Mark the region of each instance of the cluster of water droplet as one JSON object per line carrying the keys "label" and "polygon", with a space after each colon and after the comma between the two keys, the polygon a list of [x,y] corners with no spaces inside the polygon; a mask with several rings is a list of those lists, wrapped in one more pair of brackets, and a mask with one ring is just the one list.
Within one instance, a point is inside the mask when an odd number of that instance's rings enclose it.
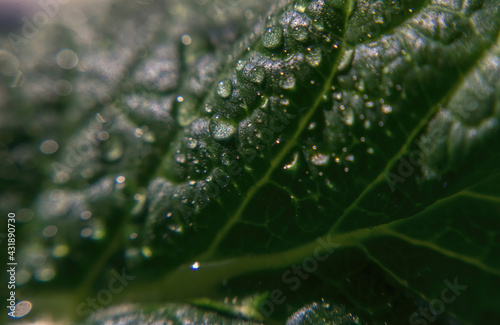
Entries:
{"label": "cluster of water droplet", "polygon": [[[149,234],[148,252],[154,252],[155,243],[176,239],[176,234],[170,231],[192,225],[195,215],[200,211],[235,179],[254,169],[256,161],[267,156],[270,149],[281,143],[283,134],[299,115],[301,107],[309,107],[311,103],[307,96],[299,96],[298,92],[305,92],[313,96],[322,90],[317,86],[324,77],[324,68],[331,69],[330,65],[336,58],[349,8],[334,1],[327,2],[320,0],[306,1],[298,0],[281,9],[279,14],[268,16],[248,42],[240,43],[245,46],[231,64],[233,68],[215,82],[207,98],[203,102],[182,96],[177,96],[178,121],[184,127],[174,147],[162,164],[161,172],[165,178],[158,178],[150,184],[147,196],[150,200],[147,221],[149,229],[167,229],[166,238],[162,232]],[[188,46],[195,46],[195,40],[191,40]]]}

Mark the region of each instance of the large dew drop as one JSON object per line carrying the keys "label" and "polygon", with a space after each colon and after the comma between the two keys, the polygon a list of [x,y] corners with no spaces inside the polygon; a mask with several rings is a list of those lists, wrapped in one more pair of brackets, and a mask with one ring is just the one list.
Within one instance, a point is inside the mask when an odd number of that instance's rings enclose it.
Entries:
{"label": "large dew drop", "polygon": [[293,75],[285,75],[281,78],[280,83],[281,88],[288,90],[288,89],[292,89],[294,88],[296,83],[295,79]]}
{"label": "large dew drop", "polygon": [[229,141],[234,138],[237,129],[235,124],[231,121],[224,118],[217,114],[211,119],[209,128],[212,138],[220,142],[225,142]]}
{"label": "large dew drop", "polygon": [[309,38],[309,31],[307,27],[305,26],[297,26],[292,29],[292,36],[296,41],[301,42],[306,42]]}
{"label": "large dew drop", "polygon": [[317,48],[312,48],[314,49],[308,49],[308,51],[305,57],[306,60],[308,64],[312,67],[317,67],[320,65],[322,58],[321,50]]}
{"label": "large dew drop", "polygon": [[275,49],[281,46],[283,42],[283,30],[281,26],[277,25],[266,29],[262,37],[262,45],[266,48],[272,50],[270,49]]}
{"label": "large dew drop", "polygon": [[256,66],[249,70],[248,76],[249,80],[255,83],[257,83],[259,84],[263,82],[265,78],[265,68],[261,66]]}
{"label": "large dew drop", "polygon": [[232,87],[231,80],[227,79],[223,80],[218,83],[217,91],[217,93],[222,99],[226,99],[229,98],[232,92]]}

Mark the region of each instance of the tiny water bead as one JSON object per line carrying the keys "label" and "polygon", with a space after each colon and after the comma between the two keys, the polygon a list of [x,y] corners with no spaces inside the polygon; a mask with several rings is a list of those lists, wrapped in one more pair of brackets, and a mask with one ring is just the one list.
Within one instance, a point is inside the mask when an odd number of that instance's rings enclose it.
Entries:
{"label": "tiny water bead", "polygon": [[230,97],[232,92],[232,85],[231,80],[227,79],[223,80],[218,83],[217,91],[217,93],[222,99],[226,99]]}
{"label": "tiny water bead", "polygon": [[200,264],[199,262],[195,262],[191,265],[191,269],[194,270],[195,270],[199,269],[200,265]]}
{"label": "tiny water bead", "polygon": [[234,122],[222,117],[218,113],[211,119],[209,128],[210,130],[210,134],[212,138],[220,142],[224,142],[229,141],[233,139],[236,133],[237,128]]}
{"label": "tiny water bead", "polygon": [[270,50],[275,49],[279,47],[283,44],[283,30],[281,26],[280,25],[276,25],[266,29],[262,37],[262,45],[266,48]]}

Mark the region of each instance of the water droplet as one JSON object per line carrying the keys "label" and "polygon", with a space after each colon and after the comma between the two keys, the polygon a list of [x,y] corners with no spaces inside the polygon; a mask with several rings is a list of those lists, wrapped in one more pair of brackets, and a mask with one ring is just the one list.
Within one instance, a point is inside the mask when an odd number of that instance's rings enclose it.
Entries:
{"label": "water droplet", "polygon": [[318,19],[320,20],[315,20],[313,21],[313,25],[314,29],[315,29],[320,32],[324,30],[325,28],[324,22],[323,19]]}
{"label": "water droplet", "polygon": [[87,220],[91,218],[92,214],[90,211],[83,211],[80,216],[80,219],[85,220]]}
{"label": "water droplet", "polygon": [[235,135],[237,129],[233,122],[220,116],[217,114],[211,119],[209,128],[211,136],[216,140],[222,142],[232,140]]}
{"label": "water droplet", "polygon": [[149,258],[152,256],[152,252],[151,248],[147,247],[148,246],[144,246],[141,248],[141,252],[144,257]]}
{"label": "water droplet", "polygon": [[187,46],[188,44],[189,46],[192,42],[192,40],[190,36],[186,34],[187,35],[183,35],[181,38],[182,43]]}
{"label": "water droplet", "polygon": [[86,227],[80,231],[80,236],[83,238],[87,238],[91,236],[93,232],[92,228],[88,227]]}
{"label": "water droplet", "polygon": [[56,273],[54,269],[54,268],[49,265],[45,266],[44,266],[36,270],[35,275],[34,275],[36,279],[42,282],[47,282],[51,280],[55,277]]}
{"label": "water droplet", "polygon": [[73,89],[73,85],[69,82],[65,80],[59,80],[54,83],[54,87],[53,88],[55,93],[59,95],[60,96],[66,96],[72,93]]}
{"label": "water droplet", "polygon": [[261,41],[263,46],[268,49],[275,49],[282,45],[283,41],[283,30],[281,26],[280,25],[276,25],[266,29],[262,37]]}
{"label": "water droplet", "polygon": [[13,318],[17,318],[15,319],[21,318],[27,315],[30,311],[32,307],[32,304],[28,301],[20,301],[22,302],[18,302],[15,306],[15,309],[13,313]]}
{"label": "water droplet", "polygon": [[281,88],[288,90],[288,89],[292,89],[294,88],[296,83],[295,79],[293,75],[287,75],[281,78],[280,83]]}
{"label": "water droplet", "polygon": [[184,154],[179,151],[176,154],[175,158],[176,162],[180,164],[184,164],[186,162],[186,158]]}
{"label": "water droplet", "polygon": [[194,270],[195,270],[199,269],[200,265],[200,264],[199,262],[195,262],[191,265],[191,269]]}
{"label": "water droplet", "polygon": [[123,176],[120,176],[116,177],[115,181],[117,184],[121,184],[125,182],[126,178]]}
{"label": "water droplet", "polygon": [[58,228],[55,226],[51,225],[46,227],[45,227],[42,233],[44,237],[48,238],[52,237],[57,234]]}
{"label": "water droplet", "polygon": [[382,14],[383,13],[378,13],[374,12],[372,13],[373,15],[373,21],[377,24],[384,24],[384,18]]}
{"label": "water droplet", "polygon": [[306,42],[309,38],[309,31],[307,27],[305,26],[297,26],[292,29],[292,36],[296,41],[301,42]]}
{"label": "water droplet", "polygon": [[346,162],[347,161],[353,162],[354,160],[354,155],[350,154],[348,154],[345,158]]}
{"label": "water droplet", "polygon": [[246,64],[246,62],[242,60],[239,60],[237,61],[236,70],[241,71],[243,69]]}
{"label": "water droplet", "polygon": [[55,153],[58,149],[58,143],[53,140],[44,140],[40,145],[40,151],[43,153],[48,155],[51,154]]}
{"label": "water droplet", "polygon": [[170,225],[168,229],[172,232],[179,233],[179,234],[183,232],[183,227],[178,225]]}
{"label": "water droplet", "polygon": [[75,67],[78,63],[78,58],[77,54],[73,51],[68,49],[63,49],[57,54],[56,59],[57,63],[61,68],[66,69],[71,69]]}
{"label": "water droplet", "polygon": [[313,155],[311,159],[311,163],[312,163],[317,166],[321,166],[327,164],[329,160],[329,157],[326,155],[318,153],[319,154]]}
{"label": "water droplet", "polygon": [[339,63],[338,67],[338,71],[341,72],[345,70],[351,65],[354,55],[354,50],[352,49],[350,49],[345,51]]}
{"label": "water droplet", "polygon": [[316,67],[320,65],[321,63],[322,57],[321,50],[318,48],[312,48],[311,50],[309,47],[307,53],[305,57],[307,63],[312,67]]}
{"label": "water droplet", "polygon": [[349,126],[353,124],[354,122],[354,114],[352,110],[350,109],[349,109],[345,111],[344,116],[344,120],[345,124]]}
{"label": "water droplet", "polygon": [[333,98],[339,101],[342,100],[343,95],[342,92],[336,92],[334,93],[333,94]]}
{"label": "water droplet", "polygon": [[53,256],[56,258],[60,258],[66,256],[69,252],[69,247],[66,245],[58,245],[53,249],[52,253],[52,257]]}
{"label": "water droplet", "polygon": [[187,147],[191,149],[195,149],[196,148],[198,143],[197,139],[191,137],[187,139]]}
{"label": "water droplet", "polygon": [[249,70],[248,76],[249,80],[255,83],[257,83],[259,84],[263,82],[265,77],[265,68],[261,66],[256,66]]}
{"label": "water droplet", "polygon": [[385,104],[381,106],[381,109],[383,113],[387,114],[392,112],[392,107],[388,105]]}
{"label": "water droplet", "polygon": [[230,97],[232,92],[232,85],[231,80],[227,79],[223,80],[218,83],[217,91],[217,93],[222,99],[226,99]]}
{"label": "water droplet", "polygon": [[305,0],[296,0],[294,4],[294,8],[297,12],[304,13],[307,7],[309,1]]}
{"label": "water droplet", "polygon": [[284,166],[283,169],[286,170],[292,169],[297,165],[298,159],[298,152],[296,152],[293,154],[293,158],[292,161]]}

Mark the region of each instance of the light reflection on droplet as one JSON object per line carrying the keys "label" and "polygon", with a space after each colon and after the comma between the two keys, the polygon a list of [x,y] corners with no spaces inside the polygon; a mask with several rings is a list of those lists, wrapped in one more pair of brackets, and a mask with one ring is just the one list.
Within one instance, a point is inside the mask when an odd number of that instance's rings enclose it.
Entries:
{"label": "light reflection on droplet", "polygon": [[117,184],[121,184],[125,182],[126,178],[123,176],[118,176],[115,181],[116,181]]}
{"label": "light reflection on droplet", "polygon": [[296,166],[298,159],[298,154],[296,151],[293,155],[293,160],[289,163],[285,165],[284,165],[283,169],[286,170],[292,169],[295,165]]}
{"label": "light reflection on droplet", "polygon": [[195,262],[191,265],[191,269],[193,270],[197,270],[200,266],[200,263],[199,262]]}

